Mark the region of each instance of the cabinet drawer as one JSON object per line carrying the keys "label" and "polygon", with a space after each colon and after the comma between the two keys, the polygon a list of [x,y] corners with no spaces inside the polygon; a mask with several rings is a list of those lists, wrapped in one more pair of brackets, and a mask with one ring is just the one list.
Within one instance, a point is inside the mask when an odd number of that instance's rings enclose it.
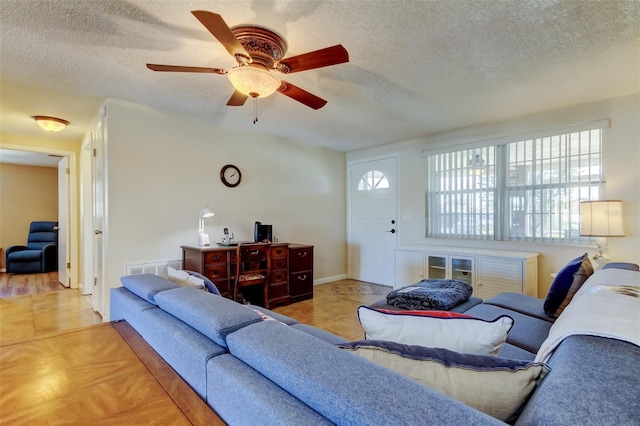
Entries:
{"label": "cabinet drawer", "polygon": [[272,258],[271,261],[271,268],[272,270],[285,269],[287,268],[287,258],[285,257],[283,258]]}
{"label": "cabinet drawer", "polygon": [[289,296],[287,282],[280,284],[271,284],[269,290],[269,299],[276,299],[284,297],[285,297]]}
{"label": "cabinet drawer", "polygon": [[294,296],[313,292],[313,275],[312,271],[307,271],[309,272],[291,273],[289,277],[289,287],[291,296]]}
{"label": "cabinet drawer", "polygon": [[313,269],[313,248],[301,248],[299,249],[290,249],[289,258],[290,256],[290,268],[292,272],[311,270]]}
{"label": "cabinet drawer", "polygon": [[225,263],[227,259],[227,253],[225,252],[209,252],[204,254],[204,263],[207,264],[221,263]]}
{"label": "cabinet drawer", "polygon": [[287,271],[285,270],[279,270],[273,271],[272,269],[270,276],[270,282],[273,283],[285,282],[286,284],[287,278]]}
{"label": "cabinet drawer", "polygon": [[211,280],[214,281],[218,279],[224,279],[228,278],[227,271],[227,267],[225,263],[220,265],[206,265],[204,275]]}
{"label": "cabinet drawer", "polygon": [[286,258],[287,254],[287,247],[285,246],[279,246],[275,247],[271,247],[271,258],[273,259],[282,258]]}

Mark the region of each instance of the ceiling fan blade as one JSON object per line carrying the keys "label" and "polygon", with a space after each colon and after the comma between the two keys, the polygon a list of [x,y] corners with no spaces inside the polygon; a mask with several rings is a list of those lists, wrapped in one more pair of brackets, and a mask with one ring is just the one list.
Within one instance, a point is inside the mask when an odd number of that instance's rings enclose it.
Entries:
{"label": "ceiling fan blade", "polygon": [[232,56],[236,57],[236,55],[242,56],[251,62],[251,57],[233,33],[221,16],[212,12],[200,10],[192,11],[192,13],[211,33],[226,49]]}
{"label": "ceiling fan blade", "polygon": [[223,74],[227,74],[226,70],[219,68],[194,67],[188,66],[165,65],[159,64],[147,64],[148,68],[154,71],[169,72],[181,72],[204,73]]}
{"label": "ceiling fan blade", "polygon": [[327,101],[285,81],[282,81],[282,84],[278,90],[281,93],[313,109],[317,110],[321,108],[326,105]]}
{"label": "ceiling fan blade", "polygon": [[227,106],[243,106],[246,101],[248,97],[248,96],[236,90],[232,95],[228,102],[227,101]]}
{"label": "ceiling fan blade", "polygon": [[285,73],[291,73],[303,71],[348,62],[349,58],[348,53],[342,45],[336,45],[334,46],[288,58],[284,58],[279,62],[278,69]]}

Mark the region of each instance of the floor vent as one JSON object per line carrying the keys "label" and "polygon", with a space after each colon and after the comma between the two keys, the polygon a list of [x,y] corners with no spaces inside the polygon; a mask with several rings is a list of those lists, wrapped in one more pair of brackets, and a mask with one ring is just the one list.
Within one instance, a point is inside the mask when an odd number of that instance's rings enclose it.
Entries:
{"label": "floor vent", "polygon": [[164,278],[168,277],[167,271],[167,267],[170,266],[176,269],[182,269],[182,264],[181,260],[169,260],[167,261],[162,261],[143,263],[126,265],[126,275],[152,274],[157,275]]}

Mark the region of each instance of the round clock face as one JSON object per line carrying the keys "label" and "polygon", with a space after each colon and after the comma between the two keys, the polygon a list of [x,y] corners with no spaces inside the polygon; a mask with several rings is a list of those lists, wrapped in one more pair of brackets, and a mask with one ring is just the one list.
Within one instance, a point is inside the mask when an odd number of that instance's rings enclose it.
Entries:
{"label": "round clock face", "polygon": [[222,183],[229,187],[235,187],[239,185],[241,181],[241,173],[238,167],[234,165],[226,165],[221,169],[220,176]]}

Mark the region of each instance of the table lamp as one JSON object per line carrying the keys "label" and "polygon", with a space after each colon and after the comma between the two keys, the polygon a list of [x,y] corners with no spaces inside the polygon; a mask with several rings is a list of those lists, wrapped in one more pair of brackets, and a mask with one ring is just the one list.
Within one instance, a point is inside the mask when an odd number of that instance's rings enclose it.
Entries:
{"label": "table lamp", "polygon": [[209,209],[208,205],[203,209],[201,210],[199,214],[198,237],[198,242],[200,246],[210,246],[209,236],[204,231],[204,219],[216,215]]}
{"label": "table lamp", "polygon": [[591,201],[581,202],[581,220],[580,235],[584,236],[597,237],[596,241],[598,248],[598,253],[592,258],[596,263],[602,267],[611,260],[606,254],[607,242],[606,237],[624,236],[622,216],[622,201],[618,200],[599,200],[597,201]]}

